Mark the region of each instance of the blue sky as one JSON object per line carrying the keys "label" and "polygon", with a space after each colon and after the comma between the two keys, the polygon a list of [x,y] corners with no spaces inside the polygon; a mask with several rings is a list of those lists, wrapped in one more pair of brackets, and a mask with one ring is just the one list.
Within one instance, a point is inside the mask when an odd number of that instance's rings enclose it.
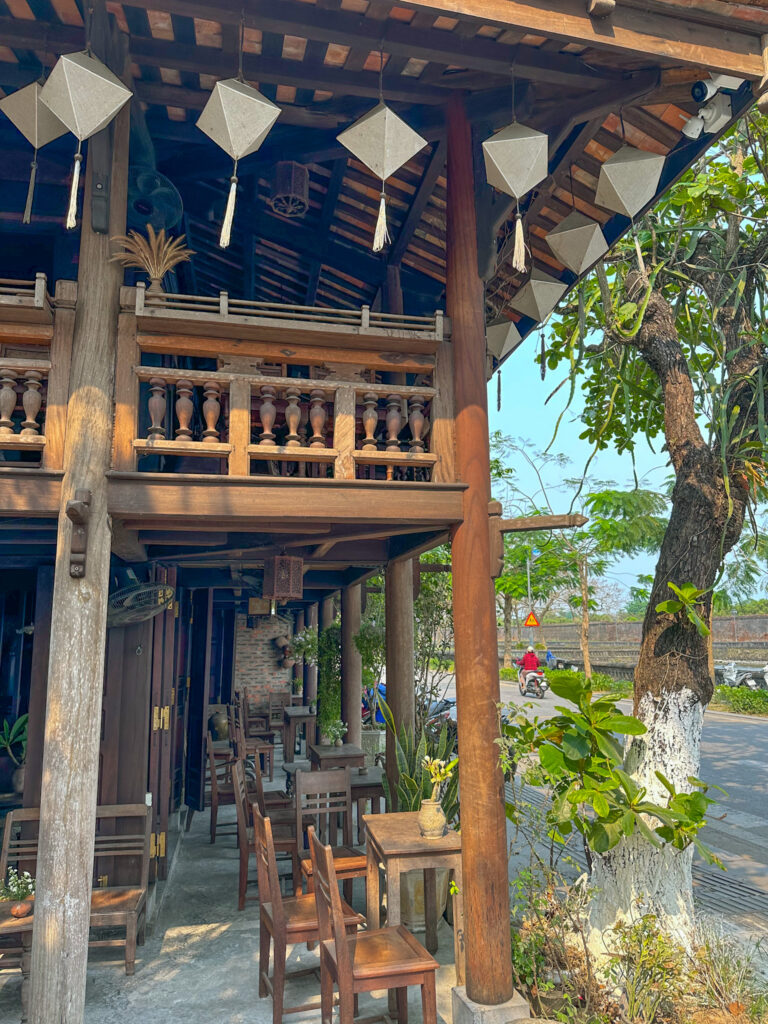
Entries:
{"label": "blue sky", "polygon": [[[567,401],[567,390],[564,386],[547,406],[543,402],[562,378],[562,372],[548,372],[545,382],[541,380],[539,365],[534,361],[540,347],[540,333],[528,337],[502,367],[502,410],[497,413],[497,380],[495,374],[488,386],[488,400],[491,431],[499,430],[504,434],[520,439],[530,439],[536,447],[543,448],[550,443],[558,417]],[[592,449],[588,441],[578,438],[583,428],[577,417],[582,407],[578,390],[570,408],[563,418],[552,450],[567,455],[571,461],[564,475],[580,478]],[[632,460],[628,453],[621,455],[612,447],[594,457],[589,470],[590,477],[610,482],[617,487],[633,487]],[[652,452],[645,439],[639,438],[636,448],[635,459],[638,476],[644,486],[661,490],[670,472],[664,452]],[[622,558],[612,570],[609,579],[627,588],[635,583],[638,573],[653,573],[656,557],[644,555],[636,558]],[[530,493],[536,488],[535,478],[527,466],[523,463],[516,466],[522,487]],[[567,491],[559,491],[549,497],[555,511],[567,511],[571,499]],[[553,490],[560,482],[560,473],[553,472],[547,482]]]}

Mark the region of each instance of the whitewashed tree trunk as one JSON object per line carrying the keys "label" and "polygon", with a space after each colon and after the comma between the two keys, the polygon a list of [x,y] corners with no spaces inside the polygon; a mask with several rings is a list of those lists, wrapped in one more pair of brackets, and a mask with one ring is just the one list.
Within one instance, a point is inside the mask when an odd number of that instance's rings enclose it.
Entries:
{"label": "whitewashed tree trunk", "polygon": [[[595,889],[589,916],[589,943],[594,955],[601,957],[611,950],[611,932],[619,922],[636,919],[646,913],[655,914],[663,930],[685,947],[689,947],[694,927],[692,884],[693,847],[681,852],[667,845],[660,849],[653,847],[645,837],[636,833],[603,856],[594,853],[590,883]],[[638,703],[637,714],[649,730],[642,736],[632,738],[626,757],[626,767],[637,783],[647,789],[647,799],[664,806],[669,795],[654,773],[659,770],[680,791],[691,791],[689,777],[699,775],[701,733],[704,707],[692,691],[686,689],[675,693],[645,694]],[[652,828],[659,823],[649,819]]]}

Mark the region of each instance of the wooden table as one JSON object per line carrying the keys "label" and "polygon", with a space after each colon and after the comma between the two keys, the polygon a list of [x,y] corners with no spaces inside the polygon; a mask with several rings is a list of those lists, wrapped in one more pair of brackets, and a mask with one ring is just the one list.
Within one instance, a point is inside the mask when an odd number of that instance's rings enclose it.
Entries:
{"label": "wooden table", "polygon": [[308,754],[312,770],[324,770],[336,767],[365,767],[365,756],[362,748],[345,742],[342,746],[313,744],[308,746]]}
{"label": "wooden table", "polygon": [[286,733],[283,750],[285,760],[292,761],[295,756],[295,742],[297,728],[303,724],[305,732],[305,745],[309,748],[311,732],[314,740],[316,717],[316,711],[311,711],[309,706],[300,706],[286,706],[283,710],[284,721],[286,726]]}
{"label": "wooden table", "polygon": [[452,871],[458,891],[453,897],[455,965],[458,985],[464,984],[464,955],[461,850],[461,838],[459,833],[451,829],[440,839],[429,839],[422,837],[418,824],[418,812],[400,812],[364,816],[367,858],[367,922],[370,929],[380,928],[380,886],[379,865],[383,864],[386,874],[387,896],[387,926],[395,926],[401,923],[400,890],[400,873],[420,869],[424,875],[426,938],[425,946],[433,954],[438,948],[437,934],[436,868],[443,867]]}
{"label": "wooden table", "polygon": [[6,937],[14,935],[20,935],[22,947],[20,965],[22,974],[21,997],[21,1024],[26,1024],[28,1019],[29,1003],[29,989],[32,935],[34,918],[33,913],[24,918],[18,919],[13,918],[10,913],[10,908],[14,905],[14,901],[0,901],[0,937]]}

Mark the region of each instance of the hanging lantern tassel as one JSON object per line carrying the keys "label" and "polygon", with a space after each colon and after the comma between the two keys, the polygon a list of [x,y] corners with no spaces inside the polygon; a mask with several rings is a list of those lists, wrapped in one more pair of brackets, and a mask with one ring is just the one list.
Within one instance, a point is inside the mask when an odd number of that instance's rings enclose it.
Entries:
{"label": "hanging lantern tassel", "polygon": [[31,163],[31,168],[25,209],[23,214],[22,223],[27,224],[31,223],[31,218],[36,179],[37,165],[37,149],[35,149],[33,159]]}
{"label": "hanging lantern tassel", "polygon": [[501,412],[502,404],[502,396],[501,373],[501,366],[498,367],[497,374],[497,412]]}
{"label": "hanging lantern tassel", "polygon": [[82,160],[81,143],[78,143],[78,149],[74,159],[74,163],[70,194],[69,204],[66,221],[66,229],[74,229],[77,224],[77,204],[80,175]]}
{"label": "hanging lantern tassel", "polygon": [[379,212],[374,236],[373,247],[373,252],[381,252],[390,241],[387,225],[386,208],[386,197],[383,187],[380,198]]}
{"label": "hanging lantern tassel", "polygon": [[514,269],[520,272],[524,272],[526,268],[526,251],[522,216],[518,205],[517,209],[514,240],[514,244],[512,264]]}
{"label": "hanging lantern tassel", "polygon": [[233,222],[236,200],[237,187],[238,183],[237,170],[237,164],[235,164],[234,172],[230,180],[230,186],[224,218],[222,226],[219,244],[221,248],[228,248],[231,238],[231,230]]}

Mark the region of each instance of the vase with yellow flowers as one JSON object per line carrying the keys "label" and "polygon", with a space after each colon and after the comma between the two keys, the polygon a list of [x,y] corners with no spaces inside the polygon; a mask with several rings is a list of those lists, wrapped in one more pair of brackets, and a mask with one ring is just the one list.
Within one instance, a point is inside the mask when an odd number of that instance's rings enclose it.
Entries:
{"label": "vase with yellow flowers", "polygon": [[440,789],[451,778],[458,763],[458,758],[448,761],[427,756],[423,758],[422,765],[429,777],[432,787],[431,798],[422,800],[421,807],[418,813],[418,823],[422,836],[426,838],[441,838],[446,832],[446,817],[440,799]]}

